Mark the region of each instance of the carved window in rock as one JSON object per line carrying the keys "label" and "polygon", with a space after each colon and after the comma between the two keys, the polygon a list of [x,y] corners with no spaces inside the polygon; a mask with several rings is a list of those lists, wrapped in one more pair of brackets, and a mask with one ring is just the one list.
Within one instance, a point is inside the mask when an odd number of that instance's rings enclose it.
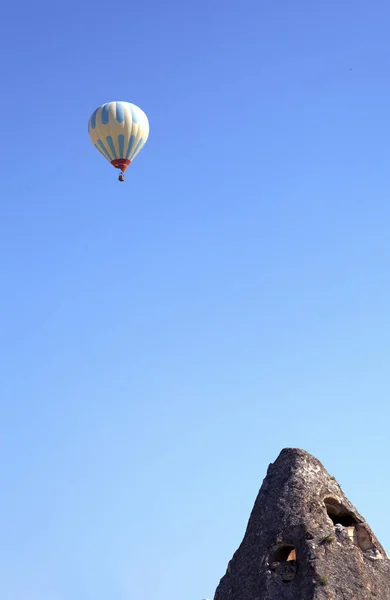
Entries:
{"label": "carved window in rock", "polygon": [[372,536],[369,532],[364,525],[360,524],[356,526],[356,540],[357,544],[363,552],[367,550],[374,550],[376,549],[374,541]]}
{"label": "carved window in rock", "polygon": [[269,569],[274,572],[285,584],[295,579],[298,568],[298,564],[296,558],[296,551],[294,546],[290,544],[284,544],[286,545],[281,545],[274,549],[269,558]]}
{"label": "carved window in rock", "polygon": [[350,511],[349,511],[337,501],[332,498],[326,498],[324,501],[328,516],[332,521],[334,525],[341,525],[346,531],[351,541],[363,551],[375,549],[375,544],[371,535],[364,525],[360,524]]}
{"label": "carved window in rock", "polygon": [[324,501],[328,517],[331,519],[334,525],[340,524],[344,527],[352,527],[357,525],[357,521],[350,511],[333,498],[325,498]]}

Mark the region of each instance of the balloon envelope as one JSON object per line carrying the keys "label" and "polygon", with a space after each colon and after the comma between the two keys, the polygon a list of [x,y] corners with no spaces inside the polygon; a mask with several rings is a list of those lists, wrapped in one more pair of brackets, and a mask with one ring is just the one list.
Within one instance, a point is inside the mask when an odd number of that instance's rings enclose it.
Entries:
{"label": "balloon envelope", "polygon": [[124,172],[140,151],[148,139],[149,133],[149,122],[145,113],[137,106],[128,102],[119,101],[104,104],[95,110],[91,116],[88,125],[88,130],[91,141],[97,149],[114,167],[119,169]]}

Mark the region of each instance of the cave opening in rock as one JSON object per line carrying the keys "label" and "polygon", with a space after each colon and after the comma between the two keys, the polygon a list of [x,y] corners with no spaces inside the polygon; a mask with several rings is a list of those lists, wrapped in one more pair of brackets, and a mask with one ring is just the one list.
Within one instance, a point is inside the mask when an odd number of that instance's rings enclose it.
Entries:
{"label": "cave opening in rock", "polygon": [[376,549],[374,540],[372,535],[366,527],[357,521],[353,514],[333,498],[325,498],[324,502],[328,516],[332,521],[335,526],[339,524],[343,526],[347,532],[349,537],[354,544],[360,548],[363,552]]}
{"label": "cave opening in rock", "polygon": [[349,511],[337,501],[332,498],[325,498],[324,501],[328,517],[332,520],[333,524],[335,525],[339,524],[345,527],[349,527],[357,525],[357,521],[350,511]]}
{"label": "cave opening in rock", "polygon": [[284,562],[289,561],[296,560],[296,553],[294,545],[283,545],[278,548],[272,553],[270,563],[279,562]]}
{"label": "cave opening in rock", "polygon": [[290,544],[283,544],[285,545],[278,546],[271,554],[269,558],[269,568],[285,583],[292,581],[296,576],[298,565],[296,558],[296,551],[294,546]]}
{"label": "cave opening in rock", "polygon": [[375,544],[372,536],[364,525],[356,525],[356,542],[357,544],[363,552],[367,550],[375,550]]}

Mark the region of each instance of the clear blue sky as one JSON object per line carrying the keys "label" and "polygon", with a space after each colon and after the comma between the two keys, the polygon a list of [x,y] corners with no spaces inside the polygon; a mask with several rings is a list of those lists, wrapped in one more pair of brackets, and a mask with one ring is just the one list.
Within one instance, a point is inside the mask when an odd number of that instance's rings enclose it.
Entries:
{"label": "clear blue sky", "polygon": [[[1,321],[0,380],[1,416],[0,597],[5,600],[196,600],[212,596],[231,556],[241,540],[250,511],[268,465],[285,445],[302,447],[319,457],[389,550],[390,546],[388,455],[390,368],[390,207],[390,7],[388,1],[241,0],[182,2],[175,0],[111,4],[104,2],[24,2],[2,7],[2,148],[0,190]],[[91,145],[86,128],[91,113],[101,102],[125,99],[141,106],[150,119],[151,137],[120,185],[115,171]]]}

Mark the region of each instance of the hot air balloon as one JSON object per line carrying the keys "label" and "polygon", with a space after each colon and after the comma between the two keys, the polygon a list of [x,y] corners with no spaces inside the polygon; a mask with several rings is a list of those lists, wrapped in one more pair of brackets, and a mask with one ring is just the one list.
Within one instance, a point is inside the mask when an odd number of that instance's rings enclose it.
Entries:
{"label": "hot air balloon", "polygon": [[124,182],[124,173],[146,142],[149,135],[149,122],[145,113],[137,106],[128,102],[120,101],[104,104],[95,110],[91,116],[88,125],[88,130],[91,141],[100,153],[116,168],[121,170],[118,180]]}

